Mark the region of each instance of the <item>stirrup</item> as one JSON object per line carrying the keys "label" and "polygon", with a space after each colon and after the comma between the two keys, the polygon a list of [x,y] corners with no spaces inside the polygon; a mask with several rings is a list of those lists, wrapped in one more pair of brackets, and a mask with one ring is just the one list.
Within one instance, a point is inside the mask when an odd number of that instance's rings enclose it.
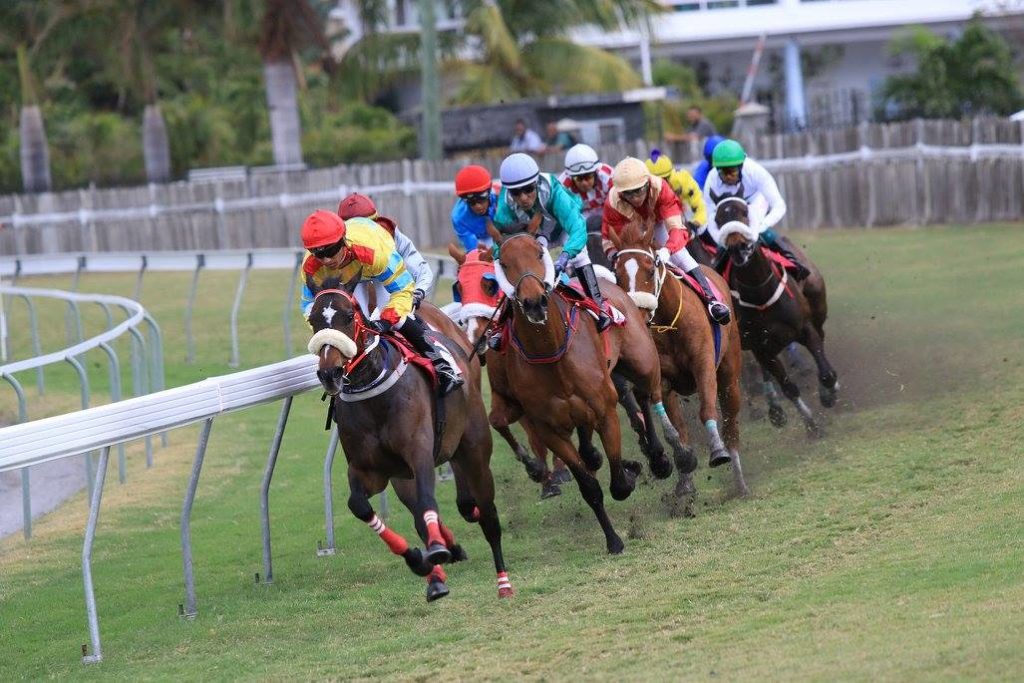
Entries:
{"label": "stirrup", "polygon": [[598,332],[603,332],[611,326],[613,322],[612,318],[602,310],[595,321],[595,324]]}
{"label": "stirrup", "polygon": [[725,325],[729,323],[731,319],[731,314],[728,307],[721,302],[714,299],[710,299],[707,304],[708,313],[711,320],[720,325]]}

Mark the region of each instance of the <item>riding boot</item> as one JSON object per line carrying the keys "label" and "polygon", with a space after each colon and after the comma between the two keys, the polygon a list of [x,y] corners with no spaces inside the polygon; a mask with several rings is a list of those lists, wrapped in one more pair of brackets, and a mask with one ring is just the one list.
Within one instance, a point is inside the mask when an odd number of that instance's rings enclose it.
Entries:
{"label": "riding boot", "polygon": [[504,328],[511,316],[511,304],[507,298],[502,298],[501,309],[496,318],[484,333],[488,335],[486,343],[488,348],[495,351],[500,351],[502,342]]}
{"label": "riding boot", "polygon": [[409,315],[400,329],[404,337],[409,340],[421,355],[431,361],[436,371],[439,383],[441,396],[445,396],[463,385],[464,381],[462,376],[445,358],[434,344],[426,337],[424,323]]}
{"label": "riding boot", "polygon": [[577,266],[575,270],[581,284],[587,296],[597,304],[599,312],[596,324],[598,332],[602,332],[611,325],[612,320],[604,311],[604,303],[595,271],[592,264],[588,264],[581,266]]}
{"label": "riding boot", "polygon": [[710,318],[713,322],[723,325],[730,323],[731,315],[729,307],[716,299],[714,294],[706,277],[701,268],[699,266],[686,273],[695,278],[703,291],[703,298]]}
{"label": "riding boot", "polygon": [[761,232],[760,237],[761,242],[777,253],[790,260],[794,265],[793,270],[793,275],[796,280],[801,281],[805,279],[810,275],[810,271],[806,268],[792,251],[785,246],[772,229],[767,229]]}

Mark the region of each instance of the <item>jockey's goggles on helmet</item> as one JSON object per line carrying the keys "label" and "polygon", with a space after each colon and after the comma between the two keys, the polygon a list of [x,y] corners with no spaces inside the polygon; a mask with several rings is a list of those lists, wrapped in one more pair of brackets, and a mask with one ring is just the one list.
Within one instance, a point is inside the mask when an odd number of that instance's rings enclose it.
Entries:
{"label": "jockey's goggles on helmet", "polygon": [[576,176],[587,173],[593,173],[594,171],[595,163],[590,161],[581,161],[565,167],[565,169],[570,176]]}
{"label": "jockey's goggles on helmet", "polygon": [[508,190],[511,196],[516,197],[532,193],[536,191],[537,187],[536,183],[532,183],[523,187],[513,188]]}
{"label": "jockey's goggles on helmet", "polygon": [[627,190],[620,191],[620,195],[625,198],[637,197],[647,193],[650,183],[646,182],[638,188]]}
{"label": "jockey's goggles on helmet", "polygon": [[484,192],[472,193],[461,195],[461,198],[469,204],[473,204],[485,202],[489,202],[490,196],[489,190]]}
{"label": "jockey's goggles on helmet", "polygon": [[344,247],[344,240],[340,240],[333,244],[310,249],[310,253],[315,257],[319,259],[325,259],[334,257]]}

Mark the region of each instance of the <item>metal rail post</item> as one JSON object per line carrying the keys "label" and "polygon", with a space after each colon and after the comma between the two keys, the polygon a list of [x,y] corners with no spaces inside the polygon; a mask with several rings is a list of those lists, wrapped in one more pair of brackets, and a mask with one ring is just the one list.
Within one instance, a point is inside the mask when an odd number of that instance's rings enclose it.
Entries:
{"label": "metal rail post", "polygon": [[213,417],[205,419],[201,430],[181,516],[181,535],[186,601],[184,607],[179,606],[179,615],[191,619],[197,615],[191,544],[191,531],[190,526],[191,514],[197,487],[213,421]]}
{"label": "metal rail post", "polygon": [[[69,311],[66,317],[67,329],[67,337],[69,341],[69,345],[78,343],[83,340],[83,333],[81,317],[79,308],[75,302],[69,301]],[[76,270],[73,277],[70,291],[77,292],[79,288],[81,272],[86,268],[86,256],[79,256],[77,263]],[[72,341],[72,320],[70,316],[72,312],[74,317],[73,328],[77,336]]]}
{"label": "metal rail post", "polygon": [[[150,393],[150,384],[147,374],[146,352],[147,346],[143,337],[137,328],[132,327],[127,329],[133,339],[132,345],[133,373],[133,395],[137,397]],[[152,436],[147,434],[144,438],[147,468],[152,467]]]}
{"label": "metal rail post", "polygon": [[[28,308],[33,352],[36,357],[42,355],[41,344],[39,336],[37,315],[34,303],[28,295],[22,294],[18,296],[24,300]],[[43,366],[36,367],[37,381],[37,391],[40,396],[44,395],[45,390],[44,373]]]}
{"label": "metal rail post", "polygon": [[191,364],[195,362],[195,344],[192,332],[192,316],[198,285],[199,276],[200,272],[205,265],[205,254],[197,254],[197,260],[196,267],[194,271],[185,314],[185,323],[186,343],[187,347],[186,354],[186,363]]}
{"label": "metal rail post", "polygon": [[96,605],[91,570],[91,562],[92,552],[105,478],[109,458],[110,446],[102,448],[93,488],[95,492],[91,500],[89,516],[82,554],[82,566],[88,624],[92,649],[92,654],[83,653],[82,663],[97,663],[102,661],[102,654]]}
{"label": "metal rail post", "polygon": [[324,493],[326,540],[326,547],[321,546],[318,542],[317,556],[333,556],[336,552],[333,518],[333,497],[332,474],[333,464],[339,442],[338,425],[334,424],[325,458],[323,475],[324,479]]}
{"label": "metal rail post", "polygon": [[263,543],[264,583],[269,584],[273,583],[269,510],[269,489],[287,422],[293,397],[289,395],[283,402],[275,434],[270,449],[262,483],[260,503],[262,537]]}
{"label": "metal rail post", "polygon": [[[84,410],[89,407],[90,399],[90,392],[88,378],[83,366],[74,356],[68,356],[64,359],[76,370],[80,381],[81,401],[81,408]],[[88,499],[91,501],[93,497],[93,465],[91,452],[84,454],[87,481]]]}
{"label": "metal rail post", "polygon": [[140,301],[142,293],[144,275],[148,266],[148,260],[146,254],[141,254],[141,263],[136,280],[132,298],[136,301]]}
{"label": "metal rail post", "polygon": [[304,259],[304,252],[297,252],[296,257],[296,261],[292,271],[288,292],[284,307],[283,316],[285,358],[290,358],[292,354],[291,319],[292,307],[295,301],[295,291],[301,266]]}
{"label": "metal rail post", "polygon": [[247,254],[247,261],[239,281],[230,317],[231,341],[231,357],[228,364],[230,368],[238,368],[240,363],[237,321],[238,315],[248,278],[250,272],[253,264],[253,256],[251,252]]}
{"label": "metal rail post", "polygon": [[[118,358],[116,354],[110,345],[102,342],[99,346],[108,356],[110,372],[111,394],[111,398],[113,402],[117,402],[121,400],[121,385],[120,366]],[[122,442],[118,444],[118,467],[119,483],[123,485],[126,481],[126,465],[125,444]]]}
{"label": "metal rail post", "polygon": [[[30,472],[27,466],[20,470],[21,476],[23,511],[23,532],[26,540],[31,539],[31,523],[32,519],[31,510],[30,481]],[[11,375],[0,373],[0,377],[10,383],[17,395],[19,415],[19,424],[27,421],[27,404],[23,389],[18,381]]]}
{"label": "metal rail post", "polygon": [[[164,353],[163,349],[162,331],[153,317],[146,312],[144,318],[150,327],[150,333],[153,362],[150,379],[150,387],[152,391],[161,391],[165,389]],[[147,467],[152,467],[151,437],[147,436]],[[168,443],[167,432],[161,432],[161,446],[167,447]]]}

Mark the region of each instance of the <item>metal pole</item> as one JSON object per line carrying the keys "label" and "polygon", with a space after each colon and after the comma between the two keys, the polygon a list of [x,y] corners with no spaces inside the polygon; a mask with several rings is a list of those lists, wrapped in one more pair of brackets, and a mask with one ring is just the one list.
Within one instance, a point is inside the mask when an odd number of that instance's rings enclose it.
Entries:
{"label": "metal pole", "polygon": [[[162,391],[165,387],[164,353],[161,329],[152,316],[147,313],[143,317],[149,325],[150,331],[153,365],[150,378],[150,390],[155,391]],[[147,457],[147,467],[152,467],[152,456],[151,435],[146,435]],[[168,443],[167,431],[160,433],[162,447],[167,447]]]}
{"label": "metal pole", "polygon": [[[80,380],[81,402],[81,409],[84,410],[89,407],[90,399],[90,392],[88,378],[83,366],[74,356],[66,356],[65,361],[72,365],[76,371]],[[91,502],[93,496],[93,466],[91,452],[84,454],[87,481],[88,497]]]}
{"label": "metal pole", "polygon": [[197,260],[196,267],[194,271],[185,314],[185,323],[186,343],[187,347],[186,354],[186,363],[190,364],[194,363],[195,357],[195,346],[192,331],[192,316],[198,285],[199,276],[200,272],[205,265],[205,254],[197,254]]}
{"label": "metal pole", "polygon": [[[128,331],[132,337],[134,342],[133,347],[133,359],[140,361],[138,362],[133,362],[133,391],[136,396],[140,396],[149,392],[149,384],[147,374],[147,366],[144,361],[146,354],[146,346],[144,338],[137,328],[129,326]],[[136,359],[135,349],[138,348],[139,352]]]}
{"label": "metal pole", "polygon": [[[41,344],[39,335],[37,315],[34,303],[28,295],[17,295],[24,300],[28,309],[33,352],[36,357],[42,355]],[[44,374],[43,366],[36,367],[37,381],[37,391],[40,396],[44,395],[45,391]]]}
{"label": "metal pole", "polygon": [[239,367],[239,349],[237,323],[238,314],[250,271],[253,263],[253,254],[248,252],[246,265],[243,271],[238,284],[230,318],[231,340],[231,357],[228,364],[230,368],[235,368]]}
{"label": "metal pole", "polygon": [[331,436],[325,457],[324,468],[324,495],[326,539],[326,547],[318,547],[317,556],[327,556],[334,555],[336,551],[333,521],[333,499],[332,472],[334,460],[339,442],[339,436],[337,423],[331,431]]}
{"label": "metal pole", "polygon": [[426,160],[440,160],[442,156],[441,123],[439,98],[440,92],[437,63],[437,39],[435,15],[435,0],[418,0],[417,5],[420,22],[421,40],[421,89],[423,112],[421,146],[421,157]]}
{"label": "metal pole", "polygon": [[148,261],[147,257],[144,253],[141,257],[141,265],[137,277],[132,298],[136,301],[140,301],[142,293],[144,275],[148,266]]}
{"label": "metal pole", "polygon": [[296,255],[296,262],[292,271],[288,292],[284,307],[283,317],[285,358],[290,358],[292,354],[291,323],[291,317],[292,307],[295,301],[295,292],[301,265],[304,259],[304,252],[298,252]]}
{"label": "metal pole", "polygon": [[[80,312],[76,302],[68,301],[69,311],[66,317],[67,331],[67,337],[69,341],[69,345],[77,343],[82,341],[83,337],[82,325]],[[73,276],[70,292],[77,292],[79,288],[81,272],[85,268],[86,260],[83,255],[78,258],[76,270]],[[72,330],[73,328],[77,335],[72,341]],[[72,323],[71,313],[73,312],[74,321]]]}
{"label": "metal pole", "polygon": [[[102,343],[98,345],[107,355],[109,360],[111,391],[111,398],[113,402],[117,402],[121,400],[121,381],[119,361],[115,352],[107,343]],[[126,465],[125,444],[122,442],[118,444],[118,465],[119,483],[123,485],[126,481]]]}
{"label": "metal pole", "polygon": [[[23,506],[23,532],[26,540],[31,539],[31,520],[30,471],[28,467],[21,469],[22,498]],[[23,389],[14,377],[5,373],[0,373],[0,377],[10,383],[16,393],[18,401],[19,416],[18,420],[19,424],[27,421],[27,404]]]}
{"label": "metal pole", "polygon": [[186,600],[184,608],[181,612],[181,616],[191,619],[197,615],[192,559],[190,519],[196,491],[213,421],[212,417],[206,419],[201,430],[181,516],[181,534]]}
{"label": "metal pole", "polygon": [[260,505],[263,547],[264,583],[269,584],[273,582],[269,509],[269,489],[290,410],[293,398],[289,396],[284,399],[279,417],[275,434],[270,449],[262,483]]}
{"label": "metal pole", "polygon": [[92,649],[92,654],[83,654],[82,663],[97,663],[102,661],[102,654],[96,605],[91,570],[91,559],[93,546],[110,450],[108,445],[102,449],[93,487],[95,494],[92,498],[82,554],[82,566],[88,624]]}

